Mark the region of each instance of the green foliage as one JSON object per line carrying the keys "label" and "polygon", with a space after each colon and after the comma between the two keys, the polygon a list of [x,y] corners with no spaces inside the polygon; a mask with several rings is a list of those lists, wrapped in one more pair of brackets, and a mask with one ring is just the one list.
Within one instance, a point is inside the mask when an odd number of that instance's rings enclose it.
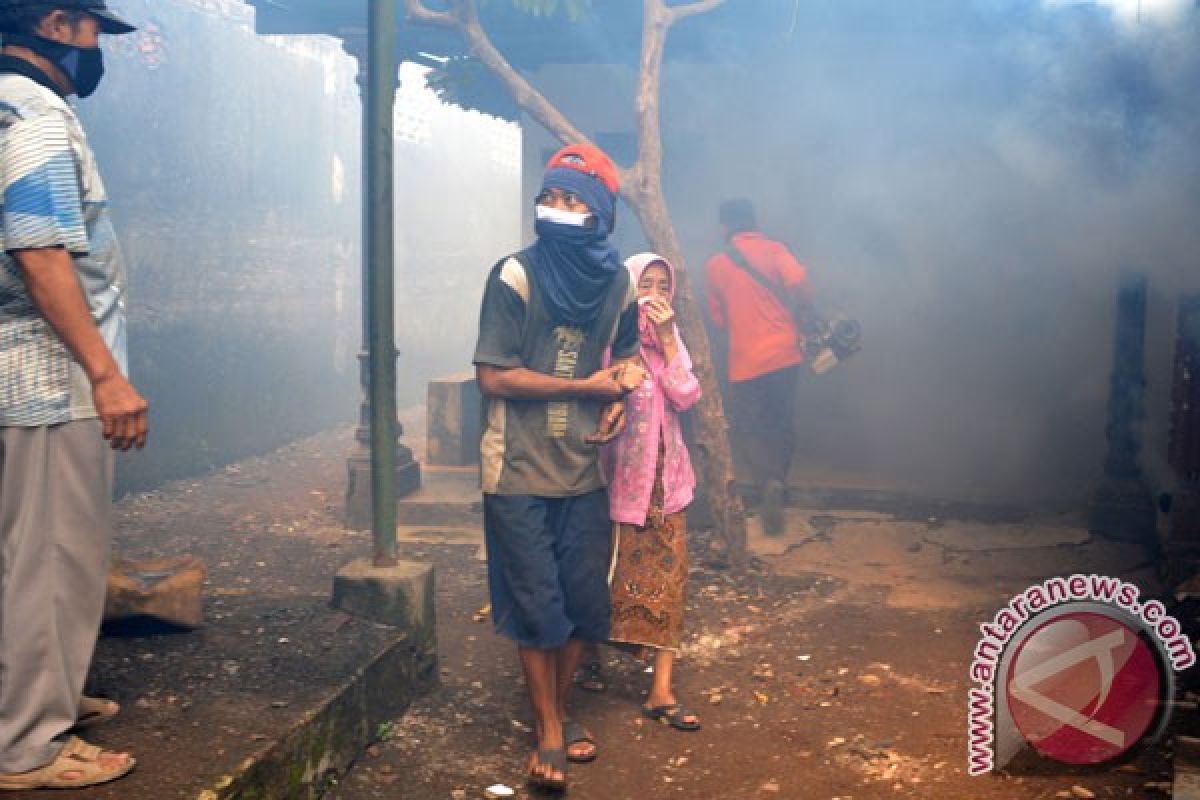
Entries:
{"label": "green foliage", "polygon": [[388,720],[380,723],[377,728],[375,740],[379,742],[384,742],[390,740],[395,734],[395,722]]}
{"label": "green foliage", "polygon": [[[511,97],[493,73],[477,59],[468,55],[455,55],[438,64],[431,64],[432,70],[426,77],[426,83],[443,102],[503,119],[516,120],[520,114]],[[477,0],[480,8],[492,6],[500,16],[512,12],[546,20],[564,13],[570,22],[576,22],[593,11],[593,0]]]}
{"label": "green foliage", "polygon": [[503,119],[516,120],[518,112],[511,98],[491,71],[476,58],[464,55],[456,55],[448,58],[445,62],[435,66],[426,76],[426,85],[436,93],[441,101],[467,109],[472,109]]}

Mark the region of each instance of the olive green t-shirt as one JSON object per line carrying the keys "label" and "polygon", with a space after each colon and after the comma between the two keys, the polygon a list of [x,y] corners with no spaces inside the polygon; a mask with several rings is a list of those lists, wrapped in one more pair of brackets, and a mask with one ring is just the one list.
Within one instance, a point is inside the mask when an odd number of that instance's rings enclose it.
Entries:
{"label": "olive green t-shirt", "polygon": [[[614,359],[630,358],[639,351],[636,291],[625,269],[617,272],[598,316],[588,330],[553,324],[545,310],[525,251],[502,260],[490,272],[484,294],[473,363],[505,368],[520,367],[567,379],[585,378],[604,367],[606,352]],[[489,494],[567,497],[588,493],[606,485],[598,463],[598,447],[583,440],[596,430],[603,401],[586,398],[555,400],[484,397],[485,418],[481,446],[482,491]]]}

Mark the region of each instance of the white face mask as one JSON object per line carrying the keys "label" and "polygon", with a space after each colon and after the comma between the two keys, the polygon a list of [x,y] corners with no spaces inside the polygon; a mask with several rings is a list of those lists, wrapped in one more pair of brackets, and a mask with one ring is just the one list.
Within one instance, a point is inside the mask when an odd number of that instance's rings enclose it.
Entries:
{"label": "white face mask", "polygon": [[591,217],[591,213],[567,211],[541,205],[535,205],[535,215],[537,220],[543,220],[561,224],[579,227],[586,227]]}

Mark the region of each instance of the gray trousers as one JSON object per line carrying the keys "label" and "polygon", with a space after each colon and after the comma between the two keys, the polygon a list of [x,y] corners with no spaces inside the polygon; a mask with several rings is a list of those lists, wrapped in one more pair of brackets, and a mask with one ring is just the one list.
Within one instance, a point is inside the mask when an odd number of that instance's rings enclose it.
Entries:
{"label": "gray trousers", "polygon": [[24,772],[50,763],[62,747],[64,733],[76,722],[82,690],[94,650],[103,609],[111,546],[113,453],[101,435],[101,422],[92,418],[49,427],[0,427],[0,773]]}

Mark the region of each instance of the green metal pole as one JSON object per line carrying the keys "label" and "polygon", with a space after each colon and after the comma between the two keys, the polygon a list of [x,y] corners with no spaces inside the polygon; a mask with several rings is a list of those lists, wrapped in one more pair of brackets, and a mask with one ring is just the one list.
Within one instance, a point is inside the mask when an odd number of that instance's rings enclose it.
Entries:
{"label": "green metal pole", "polygon": [[393,168],[394,126],[393,115],[397,69],[395,51],[396,21],[396,0],[370,0],[368,28],[368,79],[366,122],[367,166],[366,170],[368,295],[367,309],[369,334],[368,345],[370,413],[372,523],[375,567],[396,565],[396,352],[394,334],[394,300],[393,287],[394,255]]}

